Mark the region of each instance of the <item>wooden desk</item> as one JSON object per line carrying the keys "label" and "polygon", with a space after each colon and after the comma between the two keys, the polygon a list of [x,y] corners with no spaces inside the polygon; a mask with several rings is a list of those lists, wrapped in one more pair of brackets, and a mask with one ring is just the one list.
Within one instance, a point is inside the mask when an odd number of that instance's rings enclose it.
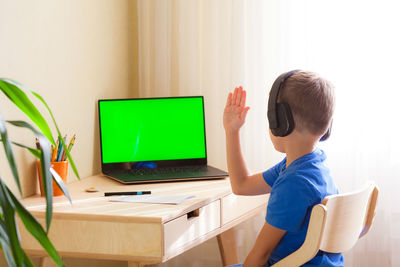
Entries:
{"label": "wooden desk", "polygon": [[[98,174],[67,185],[73,201],[73,206],[64,196],[54,197],[54,211],[49,236],[61,256],[70,257],[104,259],[126,260],[133,266],[159,263],[164,262],[209,239],[217,236],[224,264],[231,264],[237,262],[236,246],[233,233],[230,229],[239,223],[266,209],[267,195],[251,197],[235,196],[231,191],[229,179],[134,185],[124,185]],[[104,195],[104,191],[139,191],[141,190],[151,190],[153,194],[174,194],[193,195],[196,197],[180,205],[111,202]],[[23,203],[34,216],[44,225],[45,217],[45,205],[44,198],[36,195],[23,200]],[[32,256],[47,256],[39,244],[25,229],[20,222],[22,247]],[[101,192],[91,193],[85,192],[91,185],[99,188]]]}

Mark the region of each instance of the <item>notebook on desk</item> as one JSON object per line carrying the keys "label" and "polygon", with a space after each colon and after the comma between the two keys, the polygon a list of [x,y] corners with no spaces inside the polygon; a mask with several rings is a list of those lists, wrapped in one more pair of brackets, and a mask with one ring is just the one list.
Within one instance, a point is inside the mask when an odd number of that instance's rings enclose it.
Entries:
{"label": "notebook on desk", "polygon": [[202,96],[191,96],[188,97],[146,98],[134,99],[106,99],[98,101],[101,156],[101,164],[103,174],[124,184],[199,179],[223,178],[229,175],[226,171],[207,165],[206,133],[204,111],[204,100]]}

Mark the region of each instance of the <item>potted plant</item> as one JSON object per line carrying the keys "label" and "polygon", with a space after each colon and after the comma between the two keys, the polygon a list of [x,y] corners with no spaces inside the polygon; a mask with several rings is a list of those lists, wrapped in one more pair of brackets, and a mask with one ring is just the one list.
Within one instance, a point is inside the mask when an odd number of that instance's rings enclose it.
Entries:
{"label": "potted plant", "polygon": [[[18,174],[18,170],[12,147],[14,145],[22,147],[26,149],[40,160],[41,170],[41,174],[46,203],[46,229],[44,229],[36,219],[21,203],[0,177],[0,244],[9,266],[34,266],[29,258],[22,248],[20,243],[18,225],[16,219],[17,214],[24,225],[29,232],[41,245],[58,266],[65,266],[61,258],[48,237],[52,217],[53,179],[54,179],[67,198],[71,201],[67,188],[57,173],[50,166],[51,152],[50,144],[55,144],[49,125],[36,107],[31,101],[29,97],[37,97],[49,113],[59,136],[63,146],[66,147],[59,128],[49,107],[42,97],[38,94],[25,88],[19,83],[10,79],[0,78],[0,89],[8,99],[24,113],[38,129],[31,124],[25,121],[5,121],[1,114],[1,107],[0,110],[0,141],[4,148],[5,154],[15,182],[21,195],[20,178]],[[7,125],[25,128],[38,138],[40,145],[39,149],[30,147],[19,143],[13,142],[7,132]],[[79,180],[79,175],[68,149],[65,149],[67,157],[74,172]]]}

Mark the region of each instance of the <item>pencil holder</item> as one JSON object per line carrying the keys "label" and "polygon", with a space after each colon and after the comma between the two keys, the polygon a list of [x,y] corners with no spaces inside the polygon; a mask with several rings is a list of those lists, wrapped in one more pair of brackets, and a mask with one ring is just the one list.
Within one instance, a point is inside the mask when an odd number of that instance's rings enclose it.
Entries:
{"label": "pencil holder", "polygon": [[[68,161],[60,161],[56,162],[51,162],[51,166],[59,175],[62,179],[65,184],[66,184],[67,180],[68,166]],[[41,196],[44,196],[44,192],[43,187],[41,173],[41,165],[39,160],[38,159],[37,164],[38,176],[39,180]],[[53,196],[58,196],[63,195],[63,194],[62,190],[58,187],[57,183],[53,180]]]}

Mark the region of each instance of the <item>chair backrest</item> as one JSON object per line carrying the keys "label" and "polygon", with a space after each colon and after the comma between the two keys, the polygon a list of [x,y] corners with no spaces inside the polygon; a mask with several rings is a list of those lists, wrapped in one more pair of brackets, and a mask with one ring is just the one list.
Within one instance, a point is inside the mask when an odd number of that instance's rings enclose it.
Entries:
{"label": "chair backrest", "polygon": [[329,196],[324,199],[321,204],[314,206],[312,210],[307,233],[306,238],[303,244],[299,249],[277,263],[273,265],[274,267],[283,266],[299,266],[309,261],[316,255],[319,250],[334,253],[344,252],[350,249],[354,246],[358,239],[367,233],[371,227],[375,212],[379,190],[374,183],[368,182],[362,189],[354,192]]}
{"label": "chair backrest", "polygon": [[378,188],[371,182],[369,182],[360,190],[351,193],[328,196],[324,199],[322,203],[327,209],[326,220],[324,230],[321,238],[320,249],[327,252],[336,253],[347,251],[352,248],[360,237],[366,234],[371,226],[375,211],[378,194]]}

